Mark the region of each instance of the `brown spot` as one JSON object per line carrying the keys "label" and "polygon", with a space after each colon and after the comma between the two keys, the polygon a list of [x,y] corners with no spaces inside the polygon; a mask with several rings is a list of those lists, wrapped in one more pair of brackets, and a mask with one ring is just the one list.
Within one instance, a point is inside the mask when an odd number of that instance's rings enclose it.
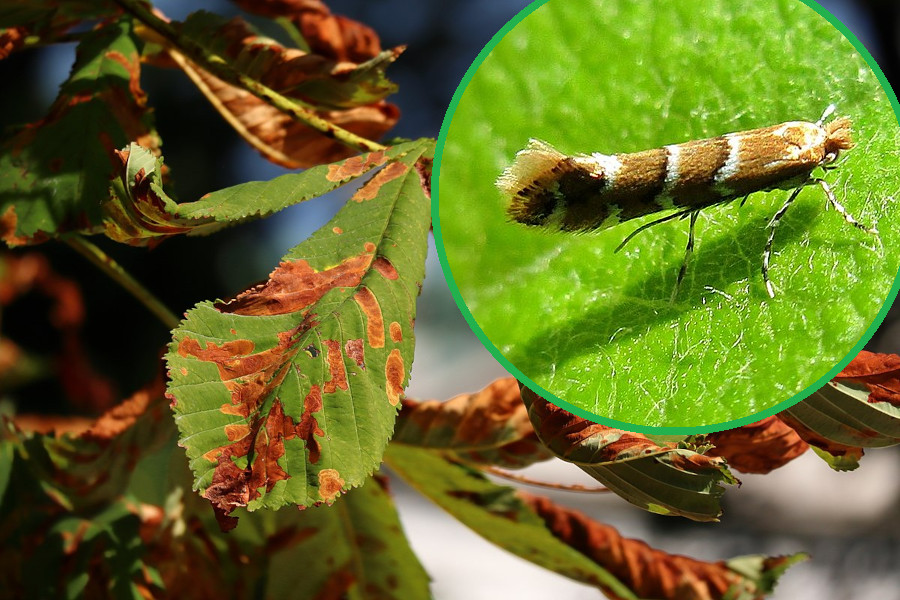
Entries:
{"label": "brown spot", "polygon": [[16,236],[17,224],[17,216],[14,205],[10,205],[0,218],[0,238],[10,246],[14,246],[27,244],[29,240],[26,236]]}
{"label": "brown spot", "polygon": [[318,473],[319,487],[319,496],[326,502],[332,502],[341,491],[345,482],[340,476],[338,471],[334,469],[324,469]]}
{"label": "brown spot", "polygon": [[364,246],[364,249],[368,252],[373,252],[376,250],[376,246],[374,243],[370,242],[366,242]]}
{"label": "brown spot", "polygon": [[300,260],[281,263],[265,284],[243,292],[230,302],[216,304],[216,308],[223,312],[244,315],[278,315],[301,311],[310,307],[332,289],[344,287],[356,287],[370,267],[373,259],[374,245],[366,244],[366,252],[349,257],[336,266],[319,271],[312,268],[306,260]]}
{"label": "brown spot", "polygon": [[304,399],[304,406],[300,421],[295,429],[297,437],[303,440],[309,453],[309,460],[313,465],[319,461],[321,453],[321,447],[319,442],[316,437],[324,437],[324,431],[320,428],[315,416],[315,414],[321,411],[323,407],[322,395],[319,386],[312,385],[310,391]]}
{"label": "brown spot", "polygon": [[337,234],[339,235],[343,233],[343,230],[339,227],[333,227],[332,229],[333,233]]}
{"label": "brown spot", "polygon": [[228,439],[232,442],[243,438],[250,434],[250,429],[248,425],[241,423],[236,423],[225,426],[225,432]]}
{"label": "brown spot", "polygon": [[424,157],[422,157],[415,162],[415,167],[420,179],[420,184],[427,199],[431,199],[431,182],[433,159]]}
{"label": "brown spot", "polygon": [[383,151],[378,151],[367,154],[352,157],[343,162],[343,164],[329,165],[328,172],[325,178],[330,181],[337,182],[361,175],[375,167],[384,163],[387,159]]}
{"label": "brown spot", "polygon": [[390,334],[392,341],[398,343],[402,341],[402,328],[398,322],[395,321],[390,323],[389,328]]}
{"label": "brown spot", "polygon": [[400,397],[403,391],[403,386],[405,375],[405,366],[399,349],[393,349],[389,355],[385,366],[386,386],[386,390],[389,402],[392,406],[396,406],[400,402]]}
{"label": "brown spot", "polygon": [[385,344],[385,339],[384,324],[381,310],[377,299],[369,288],[363,287],[354,295],[354,299],[366,316],[367,322],[367,335],[369,345],[373,348],[383,348]]}
{"label": "brown spot", "polygon": [[340,343],[336,340],[329,340],[323,342],[327,350],[326,357],[330,373],[330,379],[324,383],[324,393],[333,393],[337,390],[348,390],[348,385]]}
{"label": "brown spot", "polygon": [[212,342],[207,342],[206,349],[201,349],[198,341],[192,338],[186,337],[179,342],[178,351],[181,357],[193,356],[203,361],[212,362],[223,362],[234,356],[247,355],[251,354],[255,348],[254,343],[250,340],[241,339],[223,343],[222,346],[217,346]]}
{"label": "brown spot", "polygon": [[387,279],[391,280],[395,280],[399,277],[398,273],[390,261],[386,257],[379,256],[374,261],[372,267],[379,273]]}
{"label": "brown spot", "polygon": [[188,375],[188,369],[184,367],[182,367],[181,366],[180,371],[183,377],[184,376]]}
{"label": "brown spot", "polygon": [[364,347],[362,339],[357,338],[348,340],[345,345],[345,351],[348,357],[353,360],[362,370],[366,370],[364,354]]}
{"label": "brown spot", "polygon": [[381,170],[361,188],[355,193],[352,199],[358,202],[374,199],[377,195],[383,185],[405,174],[409,168],[405,163],[395,162],[387,166]]}

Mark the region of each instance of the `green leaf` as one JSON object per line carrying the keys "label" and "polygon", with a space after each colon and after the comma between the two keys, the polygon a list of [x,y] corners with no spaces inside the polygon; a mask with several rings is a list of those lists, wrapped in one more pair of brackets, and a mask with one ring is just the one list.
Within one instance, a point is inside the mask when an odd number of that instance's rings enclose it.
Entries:
{"label": "green leaf", "polygon": [[[313,510],[300,512],[256,513],[263,521],[274,521],[276,527],[267,527],[266,555],[274,552],[268,562],[265,598],[300,598],[339,597],[351,600],[362,600],[370,598],[406,600],[430,599],[428,576],[409,546],[392,500],[379,479],[371,477],[363,486],[342,498],[326,510]],[[297,569],[297,565],[308,564],[313,556],[316,568]]]}
{"label": "green leaf", "polygon": [[79,435],[43,435],[21,432],[8,420],[0,431],[0,481],[0,504],[2,543],[0,553],[0,588],[11,597],[46,598],[96,598],[133,599],[157,585],[154,569],[144,562],[148,552],[140,533],[140,504],[133,498],[125,494],[136,460],[174,439],[172,423],[168,418],[160,384],[159,389],[139,392],[101,417],[90,429]]}
{"label": "green leaf", "polygon": [[[775,408],[823,378],[860,341],[888,298],[900,264],[900,230],[889,225],[900,217],[897,195],[900,130],[890,102],[869,66],[844,37],[809,7],[794,0],[738,5],[726,1],[637,3],[628,0],[578,1],[543,4],[503,37],[457,99],[459,103],[442,135],[436,231],[460,297],[497,355],[575,412],[636,425],[625,429],[690,428],[693,433]],[[658,215],[590,235],[555,234],[510,222],[495,180],[531,137],[543,139],[567,153],[626,153],[794,120],[816,121],[830,102],[852,119],[856,147],[843,154],[837,169],[824,175],[841,203],[864,224],[881,224],[881,244],[824,208],[826,198],[816,186],[802,191],[778,228],[769,274],[779,293],[769,300],[760,273],[767,223],[788,196],[784,191],[752,194],[742,208],[739,202],[703,211],[697,226],[697,245],[676,303],[668,303],[688,240],[685,220],[655,225],[616,254],[615,247],[638,226]]]}
{"label": "green leaf", "polygon": [[721,483],[732,484],[739,483],[731,474],[723,458],[704,455],[686,442],[658,444],[643,435],[612,428],[585,420],[557,407],[523,387],[522,396],[535,430],[541,441],[560,458],[573,463],[627,501],[648,511],[660,514],[682,516],[699,521],[716,521],[721,513],[719,499],[725,491]]}
{"label": "green leaf", "polygon": [[163,161],[145,148],[132,144],[124,151],[117,154],[121,167],[110,187],[109,200],[103,204],[105,234],[113,240],[134,245],[152,244],[172,235],[206,235],[232,224],[262,218],[289,206],[320,196],[422,146],[426,142],[416,141],[357,156],[332,164],[316,166],[299,173],[286,174],[265,182],[248,182],[206,194],[197,201],[178,204],[162,188]]}
{"label": "green leaf", "polygon": [[562,575],[616,594],[617,599],[637,600],[636,596],[606,570],[553,536],[539,517],[518,498],[512,488],[495,485],[476,470],[447,460],[432,451],[392,443],[385,454],[387,465],[414,488],[485,539],[524,559]]}
{"label": "green leaf", "polygon": [[48,114],[42,121],[27,126],[0,144],[0,236],[10,246],[39,242],[66,231],[101,232],[101,204],[108,195],[109,181],[113,174],[114,152],[133,140],[155,149],[159,145],[139,82],[140,74],[139,52],[141,44],[132,31],[131,20],[123,19],[88,33],[78,47],[75,65]]}
{"label": "green leaf", "polygon": [[416,161],[431,149],[423,145],[385,167],[366,183],[330,222],[287,254],[266,283],[243,293],[230,302],[202,302],[189,312],[175,334],[166,358],[170,375],[169,391],[181,436],[195,476],[195,486],[224,515],[237,506],[277,508],[289,503],[305,507],[334,500],[342,491],[362,484],[380,462],[413,361],[415,302],[423,279],[430,206],[424,194]]}

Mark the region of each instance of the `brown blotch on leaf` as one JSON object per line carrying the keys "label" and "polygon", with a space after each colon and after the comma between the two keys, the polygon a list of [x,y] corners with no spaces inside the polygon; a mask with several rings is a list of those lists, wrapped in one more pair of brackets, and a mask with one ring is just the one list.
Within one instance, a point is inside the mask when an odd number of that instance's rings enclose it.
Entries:
{"label": "brown blotch on leaf", "polygon": [[316,419],[315,414],[321,411],[323,407],[322,394],[318,385],[312,385],[310,391],[304,399],[304,406],[300,421],[295,429],[298,438],[302,439],[305,443],[309,454],[309,460],[313,465],[319,461],[321,453],[321,448],[320,443],[315,436],[324,437],[324,432],[320,427]]}
{"label": "brown blotch on leaf", "polygon": [[396,406],[400,401],[401,394],[403,393],[403,384],[405,376],[405,367],[402,356],[399,349],[392,350],[387,359],[385,367],[386,385],[386,391],[389,401],[392,406]]}
{"label": "brown blotch on leaf", "polygon": [[348,357],[354,361],[362,370],[366,370],[364,354],[364,347],[363,340],[359,338],[348,340],[345,345],[345,351]]}
{"label": "brown blotch on leaf", "polygon": [[876,353],[862,351],[835,377],[835,381],[847,380],[863,384],[869,389],[868,401],[872,403],[885,402],[895,406],[900,406],[900,356],[892,354]]}
{"label": "brown blotch on leaf", "polygon": [[319,494],[322,500],[329,503],[333,501],[343,488],[345,482],[340,476],[339,472],[334,469],[324,469],[318,473],[319,487]]}
{"label": "brown blotch on leaf", "polygon": [[409,168],[405,163],[396,162],[388,165],[381,170],[351,197],[357,202],[361,202],[374,199],[377,195],[383,185],[405,174]]}
{"label": "brown blotch on leaf", "polygon": [[0,238],[10,246],[24,245],[29,243],[29,238],[25,236],[20,236],[16,235],[17,223],[18,218],[15,209],[15,205],[10,205],[0,217]]}
{"label": "brown blotch on leaf", "polygon": [[335,234],[339,235],[343,233],[343,229],[342,229],[339,227],[333,227],[332,230]]}
{"label": "brown blotch on leaf", "polygon": [[383,318],[379,303],[373,292],[368,287],[363,287],[354,295],[354,299],[360,307],[367,319],[367,335],[369,346],[373,348],[383,348],[385,344],[385,335]]}
{"label": "brown blotch on leaf", "polygon": [[767,473],[787,463],[806,451],[808,446],[793,429],[775,416],[771,416],[758,422],[732,429],[709,434],[706,439],[715,446],[706,455],[725,457],[730,467],[745,473]]}
{"label": "brown blotch on leaf", "polygon": [[326,356],[330,374],[330,379],[324,383],[323,393],[335,393],[338,389],[347,391],[348,385],[340,343],[336,340],[324,340],[323,343],[327,349]]}
{"label": "brown blotch on leaf", "polygon": [[392,280],[398,279],[399,275],[397,271],[389,260],[382,256],[378,256],[373,263],[373,269],[375,270],[387,279]]}
{"label": "brown blotch on leaf", "polygon": [[224,429],[227,437],[232,442],[242,439],[250,434],[250,428],[247,424],[241,423],[232,424],[226,425]]}
{"label": "brown blotch on leaf", "polygon": [[278,315],[301,311],[313,305],[332,289],[342,287],[357,287],[373,261],[374,246],[370,251],[367,244],[365,253],[349,257],[336,266],[319,271],[311,267],[307,261],[301,260],[281,263],[265,284],[245,291],[229,302],[215,304],[220,312],[244,315]]}
{"label": "brown blotch on leaf", "polygon": [[329,165],[328,172],[325,177],[330,181],[337,182],[361,175],[375,167],[379,166],[388,160],[383,151],[376,151],[371,153],[357,156],[348,159],[341,164],[337,164]]}
{"label": "brown blotch on leaf", "polygon": [[390,323],[389,328],[392,341],[398,343],[402,341],[402,328],[398,322],[395,321]]}

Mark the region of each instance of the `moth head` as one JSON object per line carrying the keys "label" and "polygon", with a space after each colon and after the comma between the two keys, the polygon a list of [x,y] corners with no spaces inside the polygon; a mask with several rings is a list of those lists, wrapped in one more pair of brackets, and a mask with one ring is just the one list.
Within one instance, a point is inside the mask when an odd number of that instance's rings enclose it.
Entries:
{"label": "moth head", "polygon": [[830,163],[837,159],[840,151],[852,148],[854,145],[852,138],[851,120],[846,117],[839,117],[825,124],[824,128],[826,133],[825,146],[825,162]]}

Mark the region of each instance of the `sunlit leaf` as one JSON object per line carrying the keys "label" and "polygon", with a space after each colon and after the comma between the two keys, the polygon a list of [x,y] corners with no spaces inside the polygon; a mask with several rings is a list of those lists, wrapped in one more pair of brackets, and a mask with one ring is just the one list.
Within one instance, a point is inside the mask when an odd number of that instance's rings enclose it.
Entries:
{"label": "sunlit leaf", "polygon": [[583,419],[559,408],[536,395],[529,389],[522,386],[522,397],[536,432],[541,441],[560,458],[573,463],[620,496],[635,505],[654,513],[683,516],[697,521],[715,521],[721,513],[719,499],[724,492],[722,485],[738,483],[730,473],[724,459],[703,454],[687,445],[673,442],[658,443],[643,435],[612,428]]}
{"label": "sunlit leaf", "polygon": [[289,503],[305,507],[334,501],[343,491],[361,484],[380,463],[410,371],[413,355],[415,303],[423,278],[430,210],[415,162],[430,149],[423,144],[397,161],[388,164],[363,186],[331,221],[287,254],[266,283],[248,290],[229,302],[202,302],[187,313],[166,355],[170,377],[169,391],[179,430],[196,478],[195,486],[216,507],[226,526],[235,525],[224,516],[238,506],[277,508]]}
{"label": "sunlit leaf", "polygon": [[288,174],[263,182],[248,182],[206,194],[198,200],[179,204],[167,195],[162,186],[162,160],[134,143],[116,155],[119,168],[111,187],[110,199],[103,205],[105,234],[114,240],[135,245],[153,244],[173,235],[206,235],[231,224],[264,217],[284,208],[322,195],[422,146],[422,142],[409,142],[378,151],[353,157],[337,163],[317,166],[300,173]]}

